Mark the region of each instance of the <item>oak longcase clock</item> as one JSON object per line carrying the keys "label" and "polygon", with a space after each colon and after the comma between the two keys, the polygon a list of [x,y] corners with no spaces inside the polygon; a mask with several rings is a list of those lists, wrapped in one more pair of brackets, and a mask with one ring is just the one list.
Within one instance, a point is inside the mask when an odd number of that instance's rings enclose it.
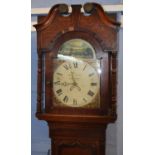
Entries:
{"label": "oak longcase clock", "polygon": [[88,3],[83,6],[81,5],[73,5],[70,7],[64,4],[57,5],[52,8],[47,16],[38,16],[38,23],[35,27],[37,31],[38,61],[38,75],[37,108],[36,116],[38,119],[47,121],[49,128],[49,135],[51,139],[51,145],[52,155],[105,155],[105,133],[107,124],[116,121],[116,87],[117,65],[117,35],[119,23],[115,22],[116,18],[116,14],[110,14],[106,15],[100,4]]}

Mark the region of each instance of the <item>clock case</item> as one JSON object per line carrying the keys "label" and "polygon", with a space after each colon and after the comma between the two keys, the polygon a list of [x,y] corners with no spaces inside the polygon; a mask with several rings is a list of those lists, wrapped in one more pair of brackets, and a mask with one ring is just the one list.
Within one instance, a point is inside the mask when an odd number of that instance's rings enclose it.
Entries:
{"label": "clock case", "polygon": [[[34,25],[36,29],[37,33],[38,70],[38,77],[37,100],[37,109],[36,116],[38,119],[48,121],[50,137],[52,138],[52,151],[53,155],[59,155],[72,154],[74,151],[74,155],[78,154],[85,155],[105,155],[105,133],[107,124],[116,120],[116,107],[117,73],[117,36],[120,24],[116,22],[116,14],[105,14],[103,8],[98,4],[92,2],[91,7],[85,8],[85,14],[81,10],[83,5],[71,5],[72,12],[70,14],[64,5],[56,5],[52,7],[47,16],[38,16],[38,24]],[[95,48],[97,59],[100,59],[102,72],[101,75],[100,95],[101,104],[100,108],[91,109],[87,108],[59,107],[54,107],[53,100],[52,86],[53,64],[53,59],[57,58],[57,56],[59,49],[63,43],[72,39],[82,39],[90,43]]]}

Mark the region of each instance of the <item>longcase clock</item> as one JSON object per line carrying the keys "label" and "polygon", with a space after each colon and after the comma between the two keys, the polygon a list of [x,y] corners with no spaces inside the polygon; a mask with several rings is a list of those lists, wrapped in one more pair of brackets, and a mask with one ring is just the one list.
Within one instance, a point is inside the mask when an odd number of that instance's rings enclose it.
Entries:
{"label": "longcase clock", "polygon": [[73,5],[70,7],[64,4],[56,5],[52,7],[47,16],[38,16],[38,23],[35,27],[37,31],[38,64],[38,80],[37,103],[37,109],[36,116],[39,120],[43,120],[47,121],[49,128],[49,135],[51,139],[51,145],[52,155],[105,155],[105,146],[106,128],[108,124],[114,122],[116,119],[116,93],[117,59],[117,36],[119,25],[116,21],[116,14],[105,14],[104,9],[98,4],[92,3],[88,3],[83,6],[81,5]]}

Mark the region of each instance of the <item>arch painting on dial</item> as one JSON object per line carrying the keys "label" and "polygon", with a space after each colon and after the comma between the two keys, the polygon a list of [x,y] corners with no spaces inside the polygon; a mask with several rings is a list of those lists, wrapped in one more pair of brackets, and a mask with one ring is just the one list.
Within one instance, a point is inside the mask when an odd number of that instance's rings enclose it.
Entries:
{"label": "arch painting on dial", "polygon": [[60,56],[63,55],[74,56],[79,58],[83,58],[90,59],[96,58],[95,53],[95,51],[92,45],[86,41],[82,39],[72,39],[68,41],[67,41],[61,46],[59,50],[59,54]]}

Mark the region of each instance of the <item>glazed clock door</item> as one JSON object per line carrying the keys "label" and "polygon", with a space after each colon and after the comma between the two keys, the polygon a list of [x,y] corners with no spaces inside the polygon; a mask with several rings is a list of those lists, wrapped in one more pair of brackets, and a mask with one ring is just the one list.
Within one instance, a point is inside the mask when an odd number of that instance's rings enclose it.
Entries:
{"label": "glazed clock door", "polygon": [[96,61],[95,52],[92,46],[87,42],[81,39],[71,39],[63,44],[58,53],[58,58],[54,61],[56,65],[55,66],[53,78],[53,85],[54,99],[54,104],[58,106],[79,107],[91,107],[91,105],[98,107],[99,103],[100,95],[100,73],[99,75],[100,67],[100,63],[97,59]]}
{"label": "glazed clock door", "polygon": [[[93,114],[99,113],[103,113],[103,107],[107,104],[105,99],[103,103],[103,95],[106,95],[105,89],[107,84],[105,76],[108,68],[104,69],[108,62],[106,54],[98,55],[98,49],[92,41],[84,37],[79,37],[75,35],[69,39],[64,37],[61,37],[65,39],[61,41],[58,40],[54,48],[55,52],[50,52],[46,55],[46,70],[48,70],[48,74],[46,74],[46,83],[51,83],[46,88],[46,102],[48,106],[52,113],[57,112],[61,113],[62,112],[68,114],[76,114],[74,113],[81,114],[86,114],[87,112]],[[56,53],[54,56],[53,53]]]}

